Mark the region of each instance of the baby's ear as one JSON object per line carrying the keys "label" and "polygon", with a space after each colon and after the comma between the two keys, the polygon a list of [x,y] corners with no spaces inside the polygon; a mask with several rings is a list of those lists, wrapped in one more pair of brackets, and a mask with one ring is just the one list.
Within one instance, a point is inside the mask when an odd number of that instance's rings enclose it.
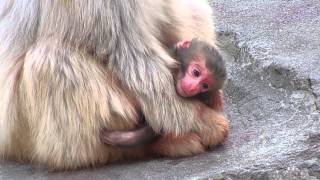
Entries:
{"label": "baby's ear", "polygon": [[190,40],[182,40],[178,42],[177,41],[176,46],[178,48],[188,48],[190,46],[191,42]]}

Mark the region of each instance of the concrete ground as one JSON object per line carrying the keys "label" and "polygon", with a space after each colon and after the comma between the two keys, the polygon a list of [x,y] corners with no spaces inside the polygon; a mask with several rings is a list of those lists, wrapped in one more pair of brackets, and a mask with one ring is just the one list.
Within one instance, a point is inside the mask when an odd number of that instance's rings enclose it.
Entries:
{"label": "concrete ground", "polygon": [[0,164],[0,179],[119,179],[201,179],[206,178],[217,179],[320,179],[320,36],[320,0],[217,0],[210,3],[215,11],[220,44],[228,61],[229,76],[226,91],[226,107],[225,112],[230,120],[231,126],[231,133],[225,145],[215,149],[210,152],[192,157],[175,159],[162,158],[145,161],[115,164],[95,169],[90,169],[72,172],[53,173],[12,162],[4,162]]}

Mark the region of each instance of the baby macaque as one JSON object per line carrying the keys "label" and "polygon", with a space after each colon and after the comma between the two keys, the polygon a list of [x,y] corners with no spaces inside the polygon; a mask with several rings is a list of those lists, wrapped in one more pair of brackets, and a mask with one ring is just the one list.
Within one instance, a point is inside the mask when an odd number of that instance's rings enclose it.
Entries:
{"label": "baby macaque", "polygon": [[188,40],[181,41],[175,45],[173,52],[173,56],[180,62],[180,66],[177,70],[176,75],[176,89],[178,94],[184,97],[196,98],[203,102],[207,105],[216,110],[222,110],[224,102],[223,98],[223,94],[222,90],[226,79],[226,70],[225,63],[223,59],[216,48],[203,41],[195,39],[190,41]]}
{"label": "baby macaque", "polygon": [[[223,109],[224,101],[222,90],[226,79],[226,70],[225,63],[223,59],[216,48],[203,41],[196,39],[191,40],[186,40],[178,42],[170,51],[172,56],[176,58],[181,65],[175,70],[176,86],[177,93],[183,97],[190,98],[196,98],[213,109],[220,111]],[[103,140],[106,144],[118,146],[134,146],[144,144],[150,142],[158,136],[153,131],[151,127],[145,125],[136,129],[128,131],[113,131],[111,132],[105,131],[102,136]]]}

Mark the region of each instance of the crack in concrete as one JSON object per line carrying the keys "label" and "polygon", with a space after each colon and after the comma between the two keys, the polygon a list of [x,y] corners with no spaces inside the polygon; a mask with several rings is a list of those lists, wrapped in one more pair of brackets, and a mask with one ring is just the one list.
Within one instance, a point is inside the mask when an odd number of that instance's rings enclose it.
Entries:
{"label": "crack in concrete", "polygon": [[311,94],[313,95],[314,105],[317,111],[319,111],[320,109],[320,104],[318,104],[318,98],[319,98],[317,93],[315,91],[313,87],[313,83],[311,79],[309,77],[308,80],[308,84],[310,88]]}
{"label": "crack in concrete", "polygon": [[[234,62],[238,64],[242,67],[247,67],[251,69],[252,75],[257,75],[262,77],[267,83],[271,83],[275,89],[285,89],[298,90],[302,89],[307,91],[311,93],[314,98],[313,103],[316,110],[320,110],[320,105],[318,101],[319,95],[316,94],[311,80],[310,78],[306,79],[302,77],[298,77],[297,73],[294,69],[285,67],[281,65],[272,63],[265,67],[260,66],[259,60],[250,52],[250,48],[246,45],[247,41],[240,42],[239,38],[237,38],[237,33],[230,31],[219,31],[219,36],[223,38],[225,44],[223,49],[227,51],[226,53],[230,55],[234,58]],[[280,82],[279,86],[275,85]]]}

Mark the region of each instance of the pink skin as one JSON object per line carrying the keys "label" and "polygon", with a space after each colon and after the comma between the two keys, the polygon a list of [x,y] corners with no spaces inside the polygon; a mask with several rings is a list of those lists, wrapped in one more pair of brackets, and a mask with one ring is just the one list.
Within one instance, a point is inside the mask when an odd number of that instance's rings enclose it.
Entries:
{"label": "pink skin", "polygon": [[176,43],[176,47],[181,48],[181,47],[186,48],[190,46],[191,42],[190,40],[184,40],[180,41]]}
{"label": "pink skin", "polygon": [[205,66],[205,65],[204,61],[194,59],[189,65],[185,74],[181,73],[183,72],[178,72],[177,79],[178,79],[176,87],[179,94],[184,97],[190,97],[196,95],[200,93],[207,92],[213,88],[214,82],[213,75],[209,72]]}

